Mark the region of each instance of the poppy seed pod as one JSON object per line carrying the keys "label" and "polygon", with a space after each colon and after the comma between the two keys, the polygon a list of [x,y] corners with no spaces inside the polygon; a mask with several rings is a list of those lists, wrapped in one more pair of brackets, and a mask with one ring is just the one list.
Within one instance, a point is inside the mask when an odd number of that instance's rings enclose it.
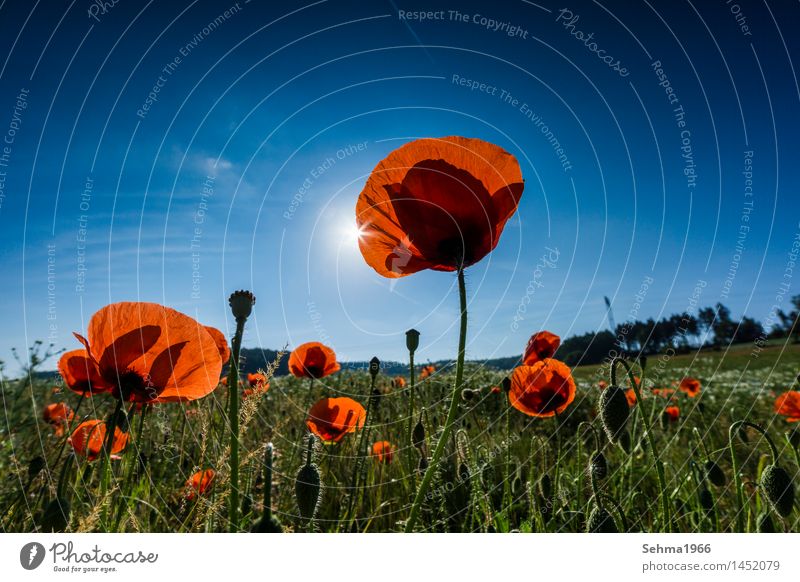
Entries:
{"label": "poppy seed pod", "polygon": [[591,456],[589,469],[591,473],[596,479],[601,480],[607,476],[608,472],[608,465],[605,456],[599,452]]}
{"label": "poppy seed pod", "polygon": [[374,380],[380,370],[380,361],[377,357],[373,357],[369,363],[369,372],[371,376]]}
{"label": "poppy seed pod", "polygon": [[764,470],[761,477],[761,484],[770,503],[777,513],[783,517],[787,517],[791,513],[794,502],[794,490],[792,480],[789,474],[783,469],[775,465],[768,465]]}
{"label": "poppy seed pod", "polygon": [[419,345],[420,332],[414,329],[411,329],[406,332],[406,344],[408,351],[412,354],[416,351]]}
{"label": "poppy seed pod", "polygon": [[414,447],[421,450],[425,447],[425,429],[423,424],[421,418],[420,418],[414,427],[412,433],[412,442]]}
{"label": "poppy seed pod", "polygon": [[253,305],[255,304],[256,298],[250,291],[242,290],[238,290],[231,294],[229,298],[229,303],[232,313],[237,320],[242,319],[246,320],[251,314]]}
{"label": "poppy seed pod", "polygon": [[760,533],[776,533],[776,529],[770,513],[769,511],[762,511],[757,518],[757,531]]}
{"label": "poppy seed pod", "polygon": [[705,462],[705,473],[708,480],[714,485],[718,487],[723,487],[726,483],[726,477],[724,472],[718,464],[711,460]]}
{"label": "poppy seed pod", "polygon": [[599,405],[602,424],[609,440],[616,445],[620,437],[625,432],[625,428],[630,412],[630,407],[624,390],[617,386],[611,386],[601,392]]}
{"label": "poppy seed pod", "polygon": [[316,465],[310,463],[303,466],[298,473],[295,482],[295,490],[297,505],[301,516],[306,519],[313,519],[316,513],[321,496],[321,480],[319,471]]}
{"label": "poppy seed pod", "polygon": [[586,528],[587,533],[618,533],[618,529],[610,513],[605,509],[597,505],[595,505],[590,514]]}
{"label": "poppy seed pod", "polygon": [[699,491],[698,497],[698,501],[700,505],[706,512],[712,512],[714,505],[713,497],[711,493],[708,489],[704,488]]}

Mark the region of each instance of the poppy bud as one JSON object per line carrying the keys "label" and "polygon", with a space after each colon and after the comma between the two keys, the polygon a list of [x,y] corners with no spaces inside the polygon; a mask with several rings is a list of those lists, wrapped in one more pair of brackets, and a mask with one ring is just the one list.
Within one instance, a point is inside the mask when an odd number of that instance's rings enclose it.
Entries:
{"label": "poppy bud", "polygon": [[412,354],[418,349],[419,343],[420,332],[414,329],[411,329],[406,332],[406,343],[408,351]]}
{"label": "poppy bud", "polygon": [[232,313],[237,320],[246,320],[250,315],[252,311],[252,306],[255,304],[256,298],[250,291],[240,290],[234,292],[229,298],[229,303]]}
{"label": "poppy bud", "polygon": [[761,477],[761,484],[770,503],[777,513],[783,517],[787,517],[791,513],[794,502],[794,490],[792,481],[790,475],[783,469],[775,465],[768,465],[764,470]]}
{"label": "poppy bud", "polygon": [[380,369],[380,361],[377,357],[373,357],[369,363],[369,372],[374,381]]}
{"label": "poppy bud", "polygon": [[33,479],[35,477],[41,472],[45,465],[45,461],[41,456],[37,456],[32,459],[29,463],[28,470],[28,475],[29,479]]}
{"label": "poppy bud", "polygon": [[699,492],[698,496],[698,500],[700,505],[706,512],[712,512],[714,505],[713,497],[710,491],[706,488],[702,488]]}
{"label": "poppy bud", "polygon": [[61,532],[65,531],[70,520],[71,506],[68,500],[61,498],[55,498],[48,503],[45,508],[39,523],[40,531],[45,532]]}
{"label": "poppy bud", "polygon": [[300,470],[297,475],[295,483],[295,491],[298,508],[302,517],[309,520],[313,519],[317,510],[321,495],[321,480],[318,468],[313,464],[306,464]]}
{"label": "poppy bud", "polygon": [[591,457],[589,469],[590,473],[594,475],[596,479],[601,480],[607,476],[608,472],[608,467],[606,459],[602,453],[598,452]]}
{"label": "poppy bud", "polygon": [[421,418],[420,418],[414,427],[412,433],[412,442],[414,447],[421,450],[425,447],[425,429],[423,424]]}
{"label": "poppy bud", "polygon": [[463,389],[461,392],[461,396],[464,401],[468,401],[472,400],[476,393],[476,391],[471,389],[466,388],[468,389]]}
{"label": "poppy bud", "polygon": [[503,391],[506,393],[509,393],[511,388],[511,381],[510,377],[506,376],[507,377],[504,377],[501,383]]}
{"label": "poppy bud", "polygon": [[616,386],[612,386],[601,392],[599,406],[602,425],[609,439],[612,443],[616,444],[624,432],[630,411],[630,407],[624,390]]}
{"label": "poppy bud", "polygon": [[764,511],[760,513],[757,519],[757,531],[760,533],[776,533],[775,526],[769,511]]}
{"label": "poppy bud", "polygon": [[419,473],[424,474],[424,473],[427,469],[429,464],[427,458],[427,456],[421,453],[417,469]]}
{"label": "poppy bud", "polygon": [[619,444],[623,451],[630,453],[632,449],[632,444],[630,436],[628,432],[624,431],[619,438]]}
{"label": "poppy bud", "polygon": [[705,462],[705,471],[707,479],[714,485],[718,487],[723,487],[726,483],[726,477],[724,472],[718,464],[711,460]]}
{"label": "poppy bud", "polygon": [[597,505],[595,505],[591,512],[588,520],[586,529],[587,533],[618,533],[617,526],[609,512],[605,509]]}

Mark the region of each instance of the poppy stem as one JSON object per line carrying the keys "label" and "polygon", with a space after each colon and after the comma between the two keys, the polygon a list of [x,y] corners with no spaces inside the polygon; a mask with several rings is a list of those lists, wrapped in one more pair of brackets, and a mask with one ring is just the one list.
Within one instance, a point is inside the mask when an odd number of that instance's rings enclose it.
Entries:
{"label": "poppy stem", "polygon": [[229,532],[238,532],[239,494],[239,373],[239,362],[242,339],[246,318],[236,317],[236,331],[231,344],[232,352],[231,362],[228,379],[229,399],[229,405],[228,418],[231,432],[230,449],[230,484],[229,507]]}
{"label": "poppy stem", "polygon": [[671,530],[670,506],[667,489],[664,466],[659,457],[652,431],[652,422],[643,409],[644,403],[639,383],[637,381],[629,364],[624,360],[618,357],[611,361],[612,383],[616,381],[616,363],[621,363],[626,370],[638,403],[646,437],[658,478],[660,490],[663,527],[668,534]]}
{"label": "poppy stem", "polygon": [[[414,352],[413,350],[409,350],[409,373],[410,385],[408,418],[407,431],[407,441],[412,455],[415,448],[413,442],[412,432],[413,430],[413,421],[415,414],[415,375]],[[412,477],[414,473],[412,469]]]}
{"label": "poppy stem", "polygon": [[406,533],[412,532],[418,518],[421,505],[435,473],[456,419],[460,392],[463,379],[467,326],[467,304],[466,289],[463,266],[458,271],[458,281],[461,316],[458,353],[456,367],[456,376],[451,396],[449,409],[442,432],[438,440],[431,459],[416,493],[405,528]]}

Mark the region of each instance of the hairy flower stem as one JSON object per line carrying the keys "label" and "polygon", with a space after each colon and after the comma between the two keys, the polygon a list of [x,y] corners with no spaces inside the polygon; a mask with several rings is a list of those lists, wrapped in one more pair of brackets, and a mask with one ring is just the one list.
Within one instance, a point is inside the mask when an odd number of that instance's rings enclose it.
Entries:
{"label": "hairy flower stem", "polygon": [[230,368],[228,377],[229,403],[228,419],[230,427],[230,484],[229,507],[229,531],[238,532],[239,494],[239,393],[238,389],[239,383],[239,362],[242,339],[246,318],[236,318],[236,331],[231,344],[232,352]]}
{"label": "hairy flower stem", "polygon": [[[106,426],[106,436],[102,455],[103,459],[101,474],[101,503],[105,500],[111,476],[111,453],[113,446],[117,425],[117,419],[119,414],[122,409],[123,402],[122,398],[118,398],[116,405],[110,421]],[[104,504],[102,512],[102,522],[105,526],[107,518],[107,505]],[[87,444],[90,440],[90,434],[86,440]]]}
{"label": "hairy flower stem", "polygon": [[732,470],[736,492],[738,509],[736,515],[736,533],[742,533],[745,531],[743,519],[744,519],[744,496],[743,483],[739,472],[734,445],[734,435],[738,433],[739,429],[745,426],[752,428],[757,431],[766,439],[770,449],[773,464],[777,463],[778,457],[778,451],[773,441],[762,427],[754,423],[743,420],[734,422],[729,428],[728,435],[728,441],[732,464]]}
{"label": "hairy flower stem", "polygon": [[458,352],[456,368],[456,376],[450,400],[450,406],[441,435],[434,450],[433,455],[418,488],[405,528],[406,533],[412,532],[418,518],[422,502],[429,488],[434,475],[438,469],[438,464],[455,422],[458,409],[458,404],[463,378],[467,325],[467,305],[466,290],[463,267],[458,269],[458,280],[461,315]]}
{"label": "hairy flower stem", "polygon": [[620,358],[614,358],[611,363],[612,385],[616,385],[616,363],[621,363],[626,370],[628,375],[638,403],[645,432],[652,459],[656,469],[659,483],[660,491],[662,515],[662,527],[667,533],[671,533],[671,519],[670,504],[667,489],[664,467],[659,457],[652,431],[652,423],[644,411],[641,391],[639,386],[628,363]]}
{"label": "hairy flower stem", "polygon": [[[414,422],[413,422],[415,414],[415,374],[414,351],[409,351],[409,405],[408,412],[407,435],[407,441],[410,453],[413,459],[413,453],[415,449],[413,442],[412,434]],[[412,475],[415,473],[412,469]]]}

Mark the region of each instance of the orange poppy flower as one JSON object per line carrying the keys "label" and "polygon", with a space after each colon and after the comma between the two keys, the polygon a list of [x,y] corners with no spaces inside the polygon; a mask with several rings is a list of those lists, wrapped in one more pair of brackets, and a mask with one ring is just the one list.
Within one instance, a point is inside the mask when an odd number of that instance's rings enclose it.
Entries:
{"label": "orange poppy flower", "polygon": [[221,358],[223,367],[230,359],[231,353],[226,337],[220,330],[210,326],[204,326],[206,330],[215,342]]}
{"label": "orange poppy flower", "polygon": [[600,380],[598,383],[598,387],[602,390],[604,390],[608,385],[606,381]]}
{"label": "orange poppy flower", "polygon": [[557,360],[548,358],[537,362],[531,366],[521,366],[516,368],[512,374],[509,400],[511,405],[527,415],[537,417],[550,417],[565,410],[574,399],[576,387],[569,367]]}
{"label": "orange poppy flower", "polygon": [[290,355],[288,365],[290,371],[295,377],[306,378],[320,379],[336,372],[340,371],[340,366],[336,359],[336,355],[332,349],[319,342],[308,342],[297,347]]}
{"label": "orange poppy flower", "polygon": [[63,436],[65,426],[73,419],[74,413],[70,407],[64,403],[53,403],[44,407],[43,412],[43,420],[53,426],[56,436],[59,437]]}
{"label": "orange poppy flower", "polygon": [[106,306],[93,315],[89,323],[87,338],[74,334],[86,349],[68,352],[59,360],[59,370],[70,388],[79,393],[111,392],[114,396],[130,402],[168,402],[193,400],[205,396],[215,388],[222,368],[220,353],[214,340],[204,327],[193,319],[172,309],[151,303],[122,302]]}
{"label": "orange poppy flower", "polygon": [[308,429],[326,443],[335,443],[340,441],[345,435],[363,427],[366,420],[366,412],[361,404],[347,397],[340,397],[336,398],[324,398],[313,405],[309,411],[309,415],[306,421]]}
{"label": "orange poppy flower", "polygon": [[262,382],[256,384],[251,388],[245,388],[243,391],[243,396],[246,398],[255,394],[262,394],[268,391],[270,386],[268,382]]}
{"label": "orange poppy flower", "polygon": [[[74,450],[76,454],[85,457],[90,461],[96,460],[100,455],[106,440],[106,425],[105,421],[99,420],[87,420],[80,424],[73,432],[68,441]],[[118,458],[115,454],[124,450],[127,445],[128,439],[128,434],[122,431],[119,427],[115,427],[114,436],[111,448],[112,458]]]}
{"label": "orange poppy flower", "polygon": [[680,409],[676,406],[667,406],[664,411],[664,417],[668,420],[673,422],[678,420],[680,415]]}
{"label": "orange poppy flower", "polygon": [[499,394],[502,392],[501,388],[497,386],[493,386],[492,388],[491,386],[490,392],[493,394]]}
{"label": "orange poppy flower", "polygon": [[398,376],[393,379],[393,384],[395,388],[403,388],[406,386],[406,382],[404,378],[402,376]]}
{"label": "orange poppy flower", "polygon": [[423,380],[434,374],[436,370],[435,366],[431,365],[429,365],[422,368],[420,375],[418,379]]}
{"label": "orange poppy flower", "polygon": [[669,399],[672,399],[675,394],[675,390],[670,388],[652,388],[651,392],[653,395]]}
{"label": "orange poppy flower", "polygon": [[690,397],[695,397],[700,394],[701,388],[701,384],[699,380],[695,378],[687,377],[681,380],[679,387],[679,389],[685,393]]}
{"label": "orange poppy flower", "polygon": [[637,399],[635,391],[632,388],[625,391],[625,395],[629,405],[629,407],[634,407],[637,403]]}
{"label": "orange poppy flower", "polygon": [[393,456],[393,447],[389,441],[380,441],[374,443],[372,447],[372,454],[375,458],[377,462],[387,464],[391,463]]}
{"label": "orange poppy flower", "polygon": [[785,416],[788,422],[800,422],[800,391],[788,391],[778,396],[775,401],[775,413]]}
{"label": "orange poppy flower", "polygon": [[524,187],[520,166],[515,157],[500,147],[478,139],[451,136],[438,139],[429,138],[412,141],[395,150],[375,167],[359,197],[356,208],[356,219],[360,234],[359,246],[366,262],[382,276],[392,278],[402,277],[423,270],[452,271],[475,264],[495,248],[506,223],[516,210]]}
{"label": "orange poppy flower", "polygon": [[560,337],[548,331],[542,331],[532,335],[527,344],[523,357],[523,365],[532,365],[538,361],[553,357],[561,342]]}
{"label": "orange poppy flower", "polygon": [[223,376],[219,381],[219,384],[226,387],[228,386],[228,378],[227,376]]}
{"label": "orange poppy flower", "polygon": [[267,383],[266,378],[263,374],[259,373],[248,373],[247,376],[248,383],[251,388],[258,387],[262,385]]}
{"label": "orange poppy flower", "polygon": [[213,469],[207,469],[205,470],[201,470],[195,473],[187,480],[185,485],[186,491],[186,496],[188,500],[194,500],[197,495],[204,495],[210,490],[213,485],[216,474]]}

